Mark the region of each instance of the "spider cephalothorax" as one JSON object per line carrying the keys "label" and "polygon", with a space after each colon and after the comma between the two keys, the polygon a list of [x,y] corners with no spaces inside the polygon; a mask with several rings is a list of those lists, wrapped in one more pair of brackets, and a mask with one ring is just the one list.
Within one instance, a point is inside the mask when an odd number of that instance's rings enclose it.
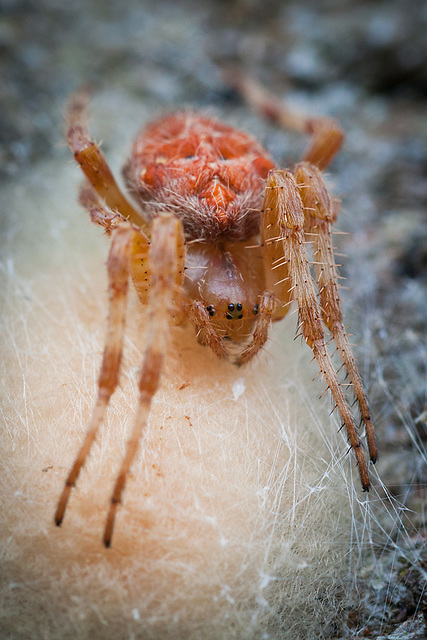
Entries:
{"label": "spider cephalothorax", "polygon": [[[212,349],[220,357],[228,356],[239,366],[251,360],[266,342],[271,322],[285,317],[293,300],[298,308],[300,333],[312,350],[342,418],[358,463],[363,490],[369,490],[369,475],[356,427],[325,345],[324,326],[328,329],[340,354],[354,390],[366,430],[370,457],[375,463],[377,453],[367,401],[343,325],[330,229],[338,214],[338,201],[330,197],[321,173],[342,144],[343,134],[333,120],[304,118],[290,112],[248,80],[239,87],[249,101],[273,119],[314,135],[303,160],[291,170],[278,170],[264,149],[250,136],[195,112],[183,112],[164,117],[145,128],[136,140],[124,171],[126,181],[139,206],[132,205],[121,193],[98,146],[90,139],[85,119],[85,100],[78,94],[70,103],[68,141],[88,181],[79,197],[93,219],[113,236],[108,262],[110,306],[108,330],[100,376],[98,397],[84,443],[68,476],[56,511],[56,524],[62,523],[70,493],[94,440],[108,404],[117,384],[122,351],[128,281],[131,276],[142,303],[148,305],[147,343],[139,381],[140,398],[131,437],[114,488],[104,534],[104,545],[110,546],[116,510],[150,410],[151,402],[159,384],[170,324],[190,318],[195,324],[199,341]],[[313,246],[316,279],[312,278],[306,244]]]}

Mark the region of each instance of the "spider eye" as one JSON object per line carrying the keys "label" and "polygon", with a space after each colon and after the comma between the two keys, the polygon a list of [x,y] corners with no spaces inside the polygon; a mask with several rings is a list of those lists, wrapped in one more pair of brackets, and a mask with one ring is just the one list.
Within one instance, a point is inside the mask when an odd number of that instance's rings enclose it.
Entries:
{"label": "spider eye", "polygon": [[214,316],[216,312],[212,305],[208,305],[206,308],[210,316]]}
{"label": "spider eye", "polygon": [[255,304],[253,308],[253,314],[256,315],[258,314],[259,309],[259,305],[257,304]]}
{"label": "spider eye", "polygon": [[241,312],[244,306],[240,303],[235,303],[237,304],[230,303],[228,306],[228,311],[226,315],[227,320],[228,319],[241,319],[243,318],[243,314]]}

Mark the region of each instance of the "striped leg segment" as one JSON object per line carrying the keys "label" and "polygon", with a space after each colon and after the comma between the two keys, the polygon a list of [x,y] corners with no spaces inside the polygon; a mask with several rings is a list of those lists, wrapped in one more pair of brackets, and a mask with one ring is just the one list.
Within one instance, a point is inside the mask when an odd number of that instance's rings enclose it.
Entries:
{"label": "striped leg segment", "polygon": [[346,369],[360,408],[362,420],[365,426],[370,457],[373,463],[377,458],[377,448],[374,435],[374,430],[366,397],[355,359],[350,346],[344,327],[338,287],[338,278],[331,239],[331,224],[335,217],[334,204],[329,195],[321,173],[316,167],[306,163],[300,163],[295,169],[295,175],[300,191],[304,206],[305,220],[305,230],[314,247],[315,269],[319,290],[322,319],[332,336]]}
{"label": "striped leg segment", "polygon": [[109,294],[109,313],[106,339],[102,363],[98,383],[98,394],[94,410],[90,420],[85,438],[67,478],[58,504],[55,516],[55,522],[59,527],[63,520],[71,491],[74,486],[96,437],[112,394],[117,386],[122,355],[130,264],[131,251],[135,232],[129,228],[118,228],[114,232],[108,260]]}
{"label": "striped leg segment", "polygon": [[145,349],[139,383],[139,401],[130,438],[127,444],[125,455],[116,480],[110,502],[103,538],[104,546],[110,547],[116,514],[130,469],[137,452],[139,443],[146,427],[152,399],[158,388],[165,355],[174,305],[174,296],[180,265],[177,249],[183,245],[181,222],[173,216],[166,215],[156,218],[153,224],[150,252],[151,276],[148,306],[147,333],[147,344]]}
{"label": "striped leg segment", "polygon": [[316,292],[316,288],[309,267],[304,228],[305,221],[303,203],[297,183],[293,175],[288,171],[276,171],[271,173],[267,184],[264,202],[264,213],[262,223],[262,233],[264,240],[264,251],[266,259],[271,255],[271,263],[277,262],[277,247],[281,248],[283,263],[288,265],[288,278],[283,281],[284,294],[280,294],[280,285],[277,285],[279,298],[286,298],[286,292],[291,291],[293,299],[297,302],[299,314],[299,329],[313,353],[324,376],[348,433],[349,439],[357,460],[363,489],[368,491],[370,484],[368,472],[356,426],[353,419],[326,348],[322,320],[322,315]]}

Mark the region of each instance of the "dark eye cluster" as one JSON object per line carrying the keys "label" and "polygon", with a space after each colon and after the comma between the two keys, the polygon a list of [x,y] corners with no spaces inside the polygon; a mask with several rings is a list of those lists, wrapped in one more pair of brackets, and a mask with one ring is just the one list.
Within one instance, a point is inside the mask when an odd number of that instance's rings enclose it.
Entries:
{"label": "dark eye cluster", "polygon": [[[226,314],[226,318],[230,320],[233,319],[243,319],[243,305],[240,303],[230,303],[228,306],[228,311]],[[209,305],[205,308],[211,317],[215,315],[216,311],[213,305]],[[252,310],[254,315],[257,315],[259,310],[259,305],[255,304]]]}
{"label": "dark eye cluster", "polygon": [[228,306],[228,313],[226,314],[226,318],[229,319],[241,319],[243,318],[243,314],[241,312],[243,308],[241,303],[237,303],[237,304],[230,303]]}

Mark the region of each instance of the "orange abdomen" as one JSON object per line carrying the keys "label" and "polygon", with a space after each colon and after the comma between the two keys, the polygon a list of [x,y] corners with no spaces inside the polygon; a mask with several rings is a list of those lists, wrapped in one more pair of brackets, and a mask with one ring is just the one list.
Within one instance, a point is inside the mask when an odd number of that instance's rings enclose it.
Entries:
{"label": "orange abdomen", "polygon": [[171,211],[181,218],[187,238],[198,238],[214,240],[222,235],[231,240],[243,240],[258,232],[259,224],[259,212],[262,203],[263,181],[274,166],[266,151],[251,137],[228,126],[192,112],[182,112],[163,118],[148,126],[137,138],[130,158],[123,171],[129,188],[143,204],[150,219],[162,211]]}

